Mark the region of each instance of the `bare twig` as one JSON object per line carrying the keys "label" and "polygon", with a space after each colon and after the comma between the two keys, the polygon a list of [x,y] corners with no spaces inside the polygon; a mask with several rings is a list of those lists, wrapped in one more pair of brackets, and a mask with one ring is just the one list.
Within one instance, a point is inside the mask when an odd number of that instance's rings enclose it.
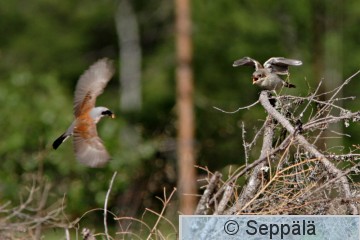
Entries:
{"label": "bare twig", "polygon": [[319,90],[322,83],[322,81],[320,81],[314,93],[311,95],[307,104],[301,113],[299,115],[301,119],[307,109],[310,105],[312,101],[316,95]]}
{"label": "bare twig", "polygon": [[146,209],[146,210],[151,212],[159,216],[158,217],[158,218],[152,229],[147,238],[147,240],[149,240],[151,237],[155,232],[161,219],[163,219],[170,223],[172,225],[170,221],[163,216],[168,205],[172,197],[176,191],[176,189],[175,187],[171,193],[170,194],[168,198],[166,195],[166,190],[164,187],[164,198],[163,200],[159,198],[158,199],[163,203],[163,207],[160,213],[159,214],[155,212],[150,209]]}
{"label": "bare twig", "polygon": [[330,115],[323,118],[319,118],[315,120],[309,122],[303,125],[303,129],[305,130],[313,128],[318,128],[321,126],[326,124],[327,125],[333,123],[334,123],[345,120],[358,121],[360,120],[360,112],[356,112],[352,113],[353,112],[346,112],[348,113],[344,113],[340,116],[332,116]]}
{"label": "bare twig", "polygon": [[239,111],[245,109],[249,110],[252,107],[256,105],[259,101],[257,99],[257,101],[247,106],[243,107],[241,107],[233,111],[226,111],[214,106],[212,107],[215,109],[224,113],[231,114],[237,113]]}
{"label": "bare twig", "polygon": [[65,228],[65,238],[66,240],[70,240],[70,233],[68,228]]}
{"label": "bare twig", "polygon": [[245,164],[247,167],[248,163],[249,155],[248,151],[249,147],[245,139],[246,130],[245,129],[245,125],[243,121],[241,125],[242,131],[242,137],[244,150],[245,160]]}
{"label": "bare twig", "polygon": [[[144,227],[145,227],[150,233],[152,228],[145,222],[139,219],[132,217],[115,217],[114,220],[116,220],[120,222],[121,221],[130,221],[128,220],[139,223],[140,224]],[[122,232],[118,232],[115,234],[124,234],[128,233],[123,231]]]}
{"label": "bare twig", "polygon": [[[310,192],[310,191],[304,196],[302,197],[305,199],[317,192],[319,192],[321,190],[334,183],[341,178],[344,177],[350,173],[350,172],[355,171],[360,167],[360,163],[357,163],[357,164],[350,168],[344,171],[340,174],[332,179],[328,181],[314,190]],[[350,197],[349,199],[353,198],[354,197]]]}
{"label": "bare twig", "polygon": [[110,183],[106,196],[104,206],[104,227],[105,233],[107,240],[110,240],[110,237],[108,232],[107,221],[107,209],[109,196],[111,191],[114,180],[117,174],[117,171],[115,171],[110,182]]}
{"label": "bare twig", "polygon": [[329,101],[333,100],[338,93],[342,90],[344,86],[348,84],[352,79],[360,73],[360,70],[359,70],[344,81],[343,84],[342,84],[338,87],[333,90],[337,90],[335,92],[329,100]]}
{"label": "bare twig", "polygon": [[[358,71],[347,79],[339,86],[332,91],[328,92],[330,93],[334,92],[332,96],[327,100],[327,103],[332,103],[337,95],[344,87],[346,85],[357,75],[360,73],[360,70]],[[323,113],[327,112],[326,116],[330,115],[330,111],[327,110],[332,106],[330,104],[326,104],[323,108],[318,111],[315,117],[323,115]]]}

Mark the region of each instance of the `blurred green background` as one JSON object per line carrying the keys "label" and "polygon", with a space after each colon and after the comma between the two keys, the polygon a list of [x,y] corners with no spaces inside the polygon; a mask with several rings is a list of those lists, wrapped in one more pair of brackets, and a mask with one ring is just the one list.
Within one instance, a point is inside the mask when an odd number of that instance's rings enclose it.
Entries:
{"label": "blurred green background", "polygon": [[[109,209],[119,215],[139,216],[147,207],[159,212],[161,204],[154,196],[162,196],[164,186],[169,193],[176,184],[176,148],[175,82],[174,3],[169,0],[130,0],[139,25],[140,43],[142,54],[142,77],[141,81],[142,107],[139,111],[122,111],[120,107],[119,60],[119,46],[115,23],[116,1],[104,0],[93,1],[87,0],[72,1],[26,0],[26,1],[0,1],[1,30],[0,47],[0,127],[1,131],[0,150],[0,203],[11,199],[14,203],[19,202],[19,191],[29,184],[32,175],[40,176],[51,184],[50,198],[57,199],[66,198],[66,213],[72,220],[91,209],[103,206],[109,182],[114,171],[118,171],[109,202]],[[252,137],[266,115],[263,109],[259,106],[233,114],[225,114],[214,109],[214,106],[230,111],[257,101],[259,91],[251,83],[252,68],[233,68],[231,62],[246,55],[263,62],[274,55],[303,60],[303,66],[291,68],[291,82],[297,85],[296,89],[286,90],[287,94],[305,96],[316,87],[320,79],[324,80],[324,91],[335,87],[360,68],[360,31],[360,2],[353,0],[346,1],[304,0],[300,1],[220,0],[193,0],[191,4],[194,54],[193,65],[195,86],[196,134],[197,163],[201,166],[208,166],[211,171],[223,169],[230,165],[242,165],[244,161],[240,123],[245,122],[248,140]],[[105,119],[98,124],[98,132],[114,159],[104,169],[90,169],[77,163],[74,157],[71,141],[67,141],[55,152],[50,145],[70,124],[73,118],[72,111],[73,92],[78,78],[87,67],[100,57],[108,57],[115,60],[118,71],[96,103],[111,108],[118,115],[115,120]],[[353,137],[343,139],[344,146],[357,145],[360,134],[359,126],[353,124],[344,131]],[[357,96],[360,88],[360,77],[356,77],[344,90],[342,96]],[[344,106],[356,111],[359,100],[344,102]],[[135,132],[136,139],[130,140],[126,138],[128,130]],[[100,213],[89,220],[95,222],[102,217]],[[254,148],[252,159],[258,156]],[[175,206],[172,215],[176,218]]]}

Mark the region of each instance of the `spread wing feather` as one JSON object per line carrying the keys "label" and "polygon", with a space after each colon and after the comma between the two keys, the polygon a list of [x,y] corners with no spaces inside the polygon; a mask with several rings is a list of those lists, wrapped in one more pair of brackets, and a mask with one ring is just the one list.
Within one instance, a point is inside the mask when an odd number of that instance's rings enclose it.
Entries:
{"label": "spread wing feather", "polygon": [[93,167],[101,167],[110,160],[110,156],[105,147],[102,141],[98,136],[95,123],[88,126],[88,129],[85,133],[83,130],[75,128],[74,131],[74,148],[76,157],[78,161],[88,166]]}
{"label": "spread wing feather", "polygon": [[288,70],[290,65],[291,66],[298,66],[302,65],[302,61],[294,59],[289,59],[282,57],[272,57],[265,62],[264,65],[265,68],[269,69],[269,71],[276,74],[285,75],[289,73]]}
{"label": "spread wing feather", "polygon": [[256,70],[258,70],[262,68],[263,68],[261,64],[257,61],[249,57],[244,57],[240,59],[239,59],[235,61],[234,60],[233,67],[244,66],[251,66],[255,67]]}
{"label": "spread wing feather", "polygon": [[95,105],[96,98],[102,93],[106,85],[113,75],[115,70],[112,60],[105,58],[99,60],[89,67],[80,77],[77,84],[75,92],[74,101],[74,111],[75,117],[77,117],[93,108]]}

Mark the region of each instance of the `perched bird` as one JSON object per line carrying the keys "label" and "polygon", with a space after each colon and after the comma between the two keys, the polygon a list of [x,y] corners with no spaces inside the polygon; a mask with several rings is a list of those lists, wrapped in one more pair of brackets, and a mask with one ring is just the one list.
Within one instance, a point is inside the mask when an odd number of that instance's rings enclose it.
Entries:
{"label": "perched bird", "polygon": [[74,136],[73,142],[75,154],[78,161],[90,167],[101,167],[111,158],[107,151],[97,133],[96,125],[102,117],[107,116],[113,118],[116,116],[106,107],[95,107],[96,98],[100,95],[110,79],[111,79],[115,71],[113,62],[105,58],[99,60],[89,67],[80,77],[77,84],[74,97],[74,113],[75,119],[68,129],[58,138],[53,143],[53,148],[57,149],[61,143],[62,143],[71,136]]}
{"label": "perched bird", "polygon": [[256,85],[265,90],[275,90],[279,89],[284,86],[290,88],[295,88],[295,85],[289,83],[285,81],[277,75],[289,75],[288,68],[290,66],[299,66],[303,63],[299,60],[292,59],[288,59],[281,57],[273,57],[269,59],[265,62],[263,66],[257,61],[249,57],[244,57],[244,58],[237,60],[233,63],[233,67],[244,66],[255,66],[255,71],[252,76],[253,82]]}

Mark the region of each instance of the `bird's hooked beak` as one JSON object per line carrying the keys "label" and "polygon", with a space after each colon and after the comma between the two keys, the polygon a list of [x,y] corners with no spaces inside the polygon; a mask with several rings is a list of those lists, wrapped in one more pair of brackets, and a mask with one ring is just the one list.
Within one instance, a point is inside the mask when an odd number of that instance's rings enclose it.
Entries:
{"label": "bird's hooked beak", "polygon": [[115,118],[115,114],[109,110],[107,110],[101,113],[105,116],[108,116],[112,118],[113,120]]}

